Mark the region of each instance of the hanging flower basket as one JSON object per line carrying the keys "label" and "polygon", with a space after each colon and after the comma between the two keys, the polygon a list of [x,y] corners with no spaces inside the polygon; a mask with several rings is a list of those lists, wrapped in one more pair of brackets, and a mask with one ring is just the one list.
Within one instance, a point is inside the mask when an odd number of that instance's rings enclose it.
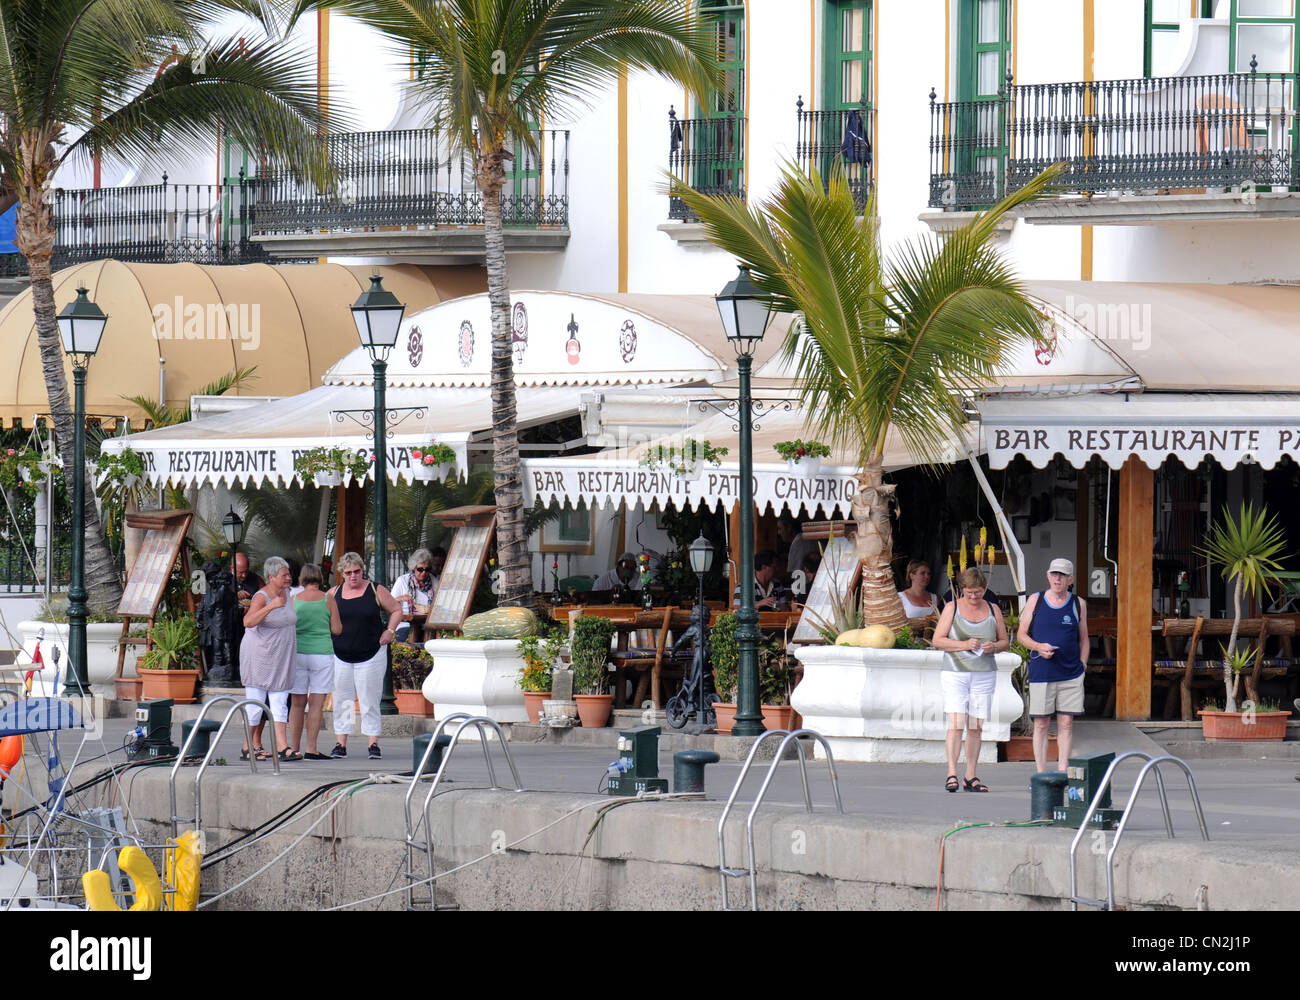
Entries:
{"label": "hanging flower basket", "polygon": [[720,465],[722,457],[728,453],[728,447],[713,447],[709,441],[698,441],[692,438],[685,438],[679,447],[662,441],[650,447],[640,460],[642,466],[671,474],[684,481],[697,481],[701,476],[706,462],[716,467]]}
{"label": "hanging flower basket", "polygon": [[334,487],[341,486],[343,481],[343,473],[336,471],[325,471],[314,474],[313,481],[317,487]]}
{"label": "hanging flower basket", "polygon": [[451,477],[455,459],[455,452],[450,446],[434,442],[411,450],[411,456],[413,461],[412,474],[414,479],[420,481],[445,481]]}
{"label": "hanging flower basket", "polygon": [[804,478],[813,478],[820,474],[823,459],[828,458],[831,453],[829,447],[822,442],[797,440],[778,442],[774,445],[774,450],[785,460],[790,474]]}
{"label": "hanging flower basket", "polygon": [[352,450],[341,447],[328,448],[321,446],[309,450],[297,456],[294,461],[294,471],[302,481],[312,480],[317,487],[333,487],[342,485],[347,479],[363,480],[367,476],[370,460]]}

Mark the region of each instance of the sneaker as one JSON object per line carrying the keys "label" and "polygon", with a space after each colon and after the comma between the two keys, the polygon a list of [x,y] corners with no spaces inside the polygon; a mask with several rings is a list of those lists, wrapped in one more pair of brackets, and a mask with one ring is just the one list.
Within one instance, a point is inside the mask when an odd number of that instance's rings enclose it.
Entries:
{"label": "sneaker", "polygon": [[329,756],[332,758],[347,758],[347,751],[345,746],[340,743],[336,743]]}
{"label": "sneaker", "polygon": [[368,750],[368,755],[369,759],[382,759],[382,753],[378,744],[374,743],[369,745]]}

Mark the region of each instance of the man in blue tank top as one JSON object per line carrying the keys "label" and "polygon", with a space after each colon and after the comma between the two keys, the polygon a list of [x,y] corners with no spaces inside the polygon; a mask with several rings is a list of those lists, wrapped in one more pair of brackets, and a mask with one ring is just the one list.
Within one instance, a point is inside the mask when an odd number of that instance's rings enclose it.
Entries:
{"label": "man in blue tank top", "polygon": [[1084,676],[1089,643],[1084,602],[1068,590],[1074,580],[1072,563],[1068,559],[1056,558],[1048,565],[1049,590],[1030,595],[1020,621],[1017,638],[1030,652],[1029,668],[1030,714],[1034,721],[1033,746],[1037,772],[1046,772],[1051,715],[1057,715],[1058,771],[1066,771],[1070,755],[1073,717],[1083,713]]}

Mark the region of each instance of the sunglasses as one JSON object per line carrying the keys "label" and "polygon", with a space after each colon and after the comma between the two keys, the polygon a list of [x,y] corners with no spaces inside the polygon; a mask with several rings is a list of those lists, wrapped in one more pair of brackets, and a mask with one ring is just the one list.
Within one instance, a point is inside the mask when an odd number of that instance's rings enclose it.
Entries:
{"label": "sunglasses", "polygon": [[419,566],[414,568],[414,572],[424,574],[428,573],[430,568],[427,566]]}
{"label": "sunglasses", "polygon": [[343,570],[343,575],[346,576],[361,575],[362,571],[359,567],[354,569],[347,569]]}

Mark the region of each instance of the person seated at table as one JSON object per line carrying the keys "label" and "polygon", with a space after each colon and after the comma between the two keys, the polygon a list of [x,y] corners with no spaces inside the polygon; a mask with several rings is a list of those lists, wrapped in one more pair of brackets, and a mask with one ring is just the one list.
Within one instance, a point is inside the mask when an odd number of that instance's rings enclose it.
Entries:
{"label": "person seated at table", "polygon": [[[776,592],[775,556],[771,551],[764,551],[754,555],[754,607],[758,610],[777,610],[781,598]],[[739,607],[741,600],[740,584],[733,593],[733,606]]]}
{"label": "person seated at table", "polygon": [[618,559],[614,567],[598,577],[591,587],[592,592],[604,591],[609,592],[622,590],[640,592],[643,586],[637,568],[637,559],[632,552],[624,552]]}
{"label": "person seated at table", "polygon": [[937,596],[928,590],[931,574],[930,566],[925,560],[913,559],[908,563],[906,573],[910,585],[907,589],[898,592],[905,614],[909,619],[926,618],[938,613]]}
{"label": "person seated at table", "polygon": [[[445,553],[440,558],[428,549],[419,548],[408,559],[408,572],[398,578],[391,590],[392,596],[402,604],[404,614],[412,614],[417,607],[426,609],[431,606],[435,595]],[[396,641],[404,643],[411,630],[411,622],[402,622],[397,631]]]}

